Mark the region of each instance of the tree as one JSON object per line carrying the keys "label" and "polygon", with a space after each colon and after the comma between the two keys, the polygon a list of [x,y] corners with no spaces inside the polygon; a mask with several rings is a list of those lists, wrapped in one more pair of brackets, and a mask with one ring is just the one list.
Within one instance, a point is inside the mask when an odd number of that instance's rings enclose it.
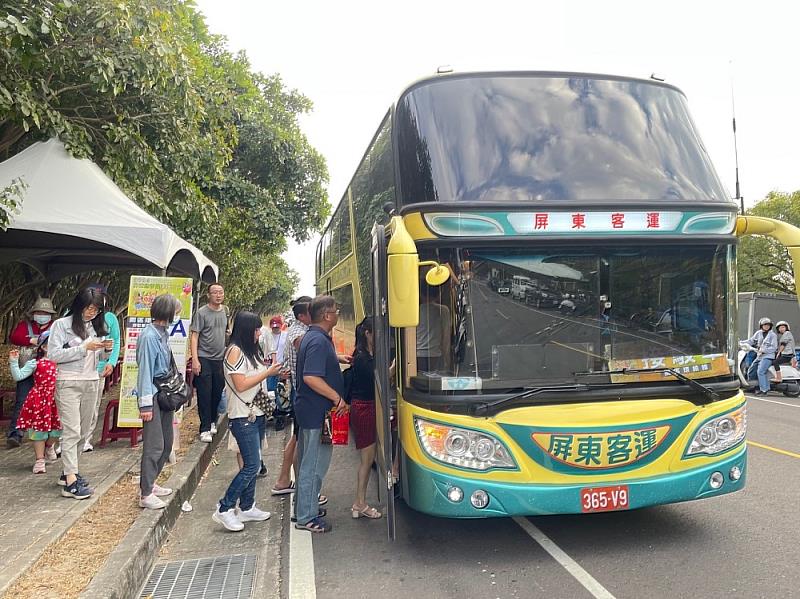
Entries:
{"label": "tree", "polygon": [[[225,37],[212,35],[190,0],[95,0],[86,3],[69,0],[0,0],[0,160],[12,155],[37,141],[58,135],[72,155],[94,159],[135,202],[216,260],[229,282],[249,279],[237,268],[254,267],[254,278],[270,272],[282,286],[293,281],[290,272],[280,278],[276,270],[288,268],[275,257],[285,247],[287,234],[302,242],[320,228],[330,210],[326,194],[327,173],[324,160],[310,145],[298,126],[297,117],[311,109],[311,102],[296,90],[287,90],[279,76],[254,73],[245,54],[228,52]],[[264,301],[265,289],[243,288],[232,296],[250,307]],[[0,228],[15,207],[13,192],[0,192]]]}
{"label": "tree", "polygon": [[[761,236],[747,236],[742,239],[738,252],[737,264],[739,287],[739,291],[755,291],[789,293],[794,295],[796,286],[792,262],[786,249],[779,243],[773,239]],[[750,215],[772,218],[800,227],[800,191],[789,193],[772,191],[749,211]]]}

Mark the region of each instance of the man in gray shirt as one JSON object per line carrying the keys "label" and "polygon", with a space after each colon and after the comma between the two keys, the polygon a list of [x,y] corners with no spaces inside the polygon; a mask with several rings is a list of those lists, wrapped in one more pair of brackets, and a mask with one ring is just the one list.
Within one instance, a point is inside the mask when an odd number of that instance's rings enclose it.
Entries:
{"label": "man in gray shirt", "polygon": [[198,409],[200,420],[200,441],[211,442],[216,430],[217,413],[224,385],[223,363],[225,348],[225,337],[227,329],[227,314],[223,305],[224,297],[224,288],[216,282],[210,286],[208,292],[208,303],[195,313],[191,326],[192,369],[194,376],[194,385],[197,391]]}

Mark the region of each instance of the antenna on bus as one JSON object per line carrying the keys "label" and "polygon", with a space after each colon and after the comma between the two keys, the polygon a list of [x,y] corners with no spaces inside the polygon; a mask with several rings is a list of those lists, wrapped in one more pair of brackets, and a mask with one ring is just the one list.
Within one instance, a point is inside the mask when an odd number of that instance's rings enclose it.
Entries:
{"label": "antenna on bus", "polygon": [[734,199],[739,200],[741,213],[744,214],[745,210],[744,205],[744,199],[741,194],[740,187],[738,157],[737,132],[736,125],[734,88],[732,66],[732,61],[728,61],[731,67],[730,78],[732,113],[732,124],[734,144],[735,162],[735,192],[736,194]]}

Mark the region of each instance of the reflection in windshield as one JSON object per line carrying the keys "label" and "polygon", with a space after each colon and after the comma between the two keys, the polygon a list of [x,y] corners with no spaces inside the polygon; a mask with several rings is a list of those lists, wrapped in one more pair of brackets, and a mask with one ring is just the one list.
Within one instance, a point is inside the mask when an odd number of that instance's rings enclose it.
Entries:
{"label": "reflection in windshield", "polygon": [[690,118],[685,97],[676,89],[653,82],[575,75],[516,74],[450,77],[420,84],[402,97],[397,107],[395,122],[398,152],[398,174],[402,189],[401,202],[506,202],[612,200],[729,201]]}
{"label": "reflection in windshield", "polygon": [[[575,372],[597,372],[602,382],[630,382],[632,378],[610,376],[602,372],[624,368],[676,367],[695,377],[727,375],[727,336],[729,312],[727,286],[729,247],[723,246],[640,248],[593,248],[567,251],[503,250],[437,250],[432,257],[451,266],[455,275],[451,282],[431,291],[420,308],[449,315],[450,355],[428,370],[444,376],[481,380],[483,389],[575,382]],[[657,374],[636,380],[658,380],[665,375]]]}

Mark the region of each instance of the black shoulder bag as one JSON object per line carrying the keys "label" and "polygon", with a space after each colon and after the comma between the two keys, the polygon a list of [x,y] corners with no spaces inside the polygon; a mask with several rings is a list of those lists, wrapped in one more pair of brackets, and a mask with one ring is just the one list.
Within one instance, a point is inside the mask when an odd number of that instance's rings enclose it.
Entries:
{"label": "black shoulder bag", "polygon": [[183,374],[179,372],[175,363],[174,357],[170,349],[170,368],[166,375],[154,377],[154,382],[158,390],[156,396],[159,406],[162,411],[175,411],[188,402],[191,396],[192,390],[186,382]]}

